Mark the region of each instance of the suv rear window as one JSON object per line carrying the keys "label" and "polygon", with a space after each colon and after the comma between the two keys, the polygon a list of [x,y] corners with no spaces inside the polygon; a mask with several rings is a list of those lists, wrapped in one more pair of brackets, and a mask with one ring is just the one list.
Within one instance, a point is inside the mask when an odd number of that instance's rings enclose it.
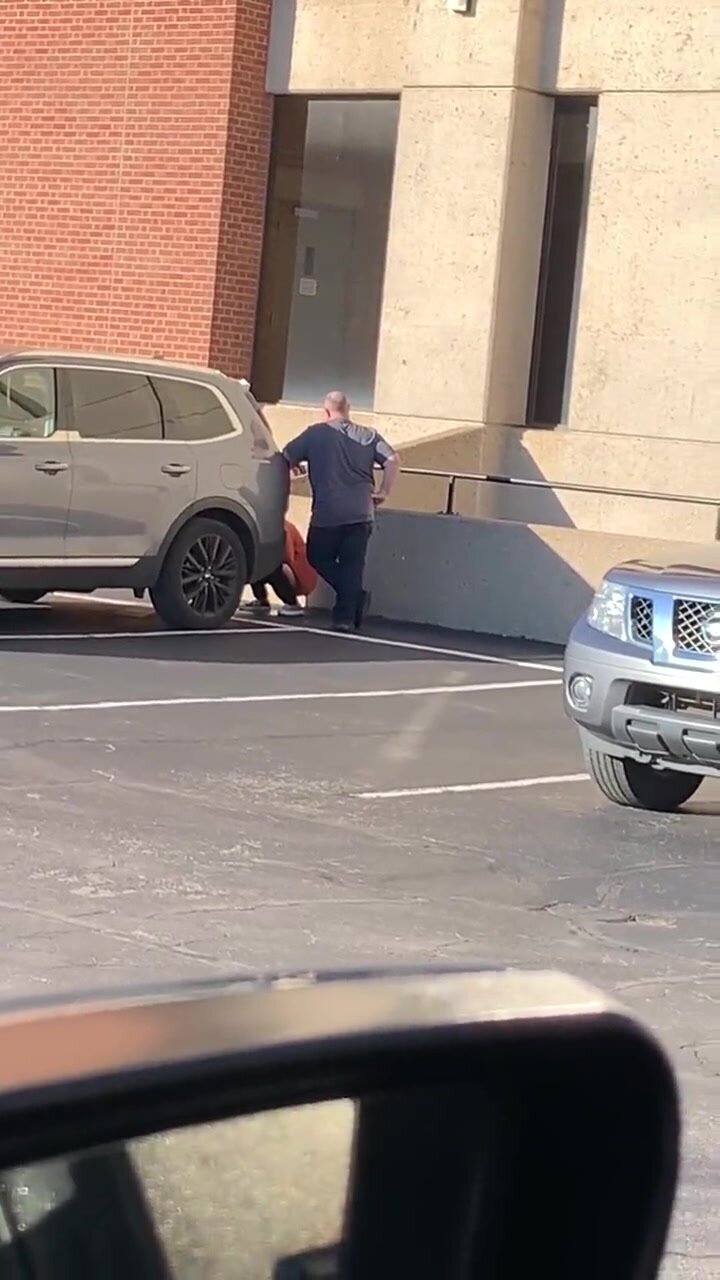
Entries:
{"label": "suv rear window", "polygon": [[165,439],[172,441],[200,441],[226,436],[233,433],[235,428],[221,401],[211,388],[197,383],[180,381],[173,379],[160,377],[153,379],[153,385],[162,406],[165,428]]}

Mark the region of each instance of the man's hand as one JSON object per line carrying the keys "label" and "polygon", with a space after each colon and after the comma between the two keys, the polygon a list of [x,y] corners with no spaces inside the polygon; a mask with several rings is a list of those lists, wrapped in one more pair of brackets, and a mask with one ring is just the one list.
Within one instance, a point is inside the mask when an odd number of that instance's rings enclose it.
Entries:
{"label": "man's hand", "polygon": [[374,506],[382,506],[390,496],[400,471],[400,459],[398,453],[393,453],[384,461],[380,486],[373,496]]}

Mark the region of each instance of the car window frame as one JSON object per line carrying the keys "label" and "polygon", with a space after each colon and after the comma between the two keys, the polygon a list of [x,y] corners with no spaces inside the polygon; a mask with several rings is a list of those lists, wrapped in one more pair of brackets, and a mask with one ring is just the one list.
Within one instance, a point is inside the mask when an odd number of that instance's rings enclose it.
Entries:
{"label": "car window frame", "polygon": [[[116,445],[157,445],[165,443],[164,426],[164,417],[161,405],[153,388],[150,374],[142,370],[120,365],[101,365],[73,362],[56,366],[56,379],[58,386],[62,388],[62,399],[67,435],[71,442]],[[108,436],[85,436],[75,429],[73,417],[74,407],[72,372],[83,372],[130,375],[146,380],[157,402],[160,425],[160,435],[156,438],[132,438]]]}
{"label": "car window frame", "polygon": [[[56,436],[59,429],[57,425],[62,404],[62,426],[67,438],[76,441],[85,441],[100,444],[123,444],[154,445],[161,444],[176,448],[183,447],[197,448],[203,445],[229,439],[233,436],[246,437],[249,429],[228,397],[213,383],[198,377],[194,378],[163,371],[155,372],[122,365],[88,364],[82,361],[74,361],[54,366],[56,395]],[[214,394],[225,412],[232,429],[220,435],[199,440],[180,439],[176,440],[169,439],[166,433],[166,416],[158,396],[162,433],[160,439],[125,439],[117,437],[85,437],[73,429],[72,422],[73,401],[71,373],[78,370],[97,372],[133,374],[145,378],[154,390],[153,383],[160,380],[200,386]]]}
{"label": "car window frame", "polygon": [[198,386],[214,395],[229,422],[230,430],[218,435],[201,439],[181,438],[174,440],[169,439],[166,433],[167,418],[164,411],[162,417],[164,442],[170,445],[183,445],[195,448],[229,439],[233,436],[242,437],[246,432],[245,426],[236,410],[229,400],[215,384],[199,378],[180,377],[168,372],[148,374],[151,383],[163,381],[167,383],[178,383],[182,385]]}
{"label": "car window frame", "polygon": [[61,402],[60,387],[57,367],[46,360],[21,360],[14,364],[10,364],[0,367],[0,380],[14,373],[34,369],[47,370],[51,376],[53,400],[52,412],[54,427],[52,434],[43,436],[23,435],[4,436],[0,434],[0,440],[15,440],[47,446],[50,441],[57,441],[58,437],[65,438],[60,408]]}

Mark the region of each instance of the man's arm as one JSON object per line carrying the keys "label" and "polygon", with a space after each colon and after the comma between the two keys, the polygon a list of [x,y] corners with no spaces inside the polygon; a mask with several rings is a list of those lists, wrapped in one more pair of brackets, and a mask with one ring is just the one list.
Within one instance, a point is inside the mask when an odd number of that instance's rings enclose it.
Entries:
{"label": "man's arm", "polygon": [[383,473],[381,483],[373,495],[373,501],[378,505],[383,504],[390,495],[400,472],[400,456],[382,437],[378,436],[375,451],[375,463],[382,468]]}
{"label": "man's arm", "polygon": [[283,452],[283,456],[292,470],[296,471],[304,463],[308,462],[307,438],[310,430],[306,428],[301,434],[288,443]]}

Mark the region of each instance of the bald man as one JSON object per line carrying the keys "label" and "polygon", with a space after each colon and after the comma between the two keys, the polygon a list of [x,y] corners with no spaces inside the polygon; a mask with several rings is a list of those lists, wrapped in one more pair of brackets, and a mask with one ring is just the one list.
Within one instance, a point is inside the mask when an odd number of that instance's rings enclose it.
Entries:
{"label": "bald man", "polygon": [[[351,420],[349,403],[343,391],[331,391],[325,398],[323,420],[308,427],[285,448],[285,457],[292,469],[307,463],[313,501],[307,548],[308,561],[336,593],[333,615],[333,628],[344,633],[360,628],[368,599],[363,584],[366,553],[373,526],[375,507],[383,503],[389,495],[398,475],[400,464],[398,455],[376,430],[356,424]],[[382,468],[382,481],[376,490],[374,482],[374,467]]]}

